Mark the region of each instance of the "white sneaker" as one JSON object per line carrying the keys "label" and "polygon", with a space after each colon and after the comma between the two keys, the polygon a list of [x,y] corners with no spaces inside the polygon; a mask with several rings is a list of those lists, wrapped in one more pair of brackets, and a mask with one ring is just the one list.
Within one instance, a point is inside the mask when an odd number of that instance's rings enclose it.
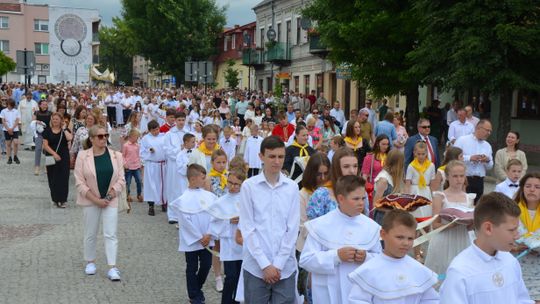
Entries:
{"label": "white sneaker", "polygon": [[216,289],[218,292],[222,292],[224,287],[223,282],[222,276],[219,276],[215,278],[216,284]]}
{"label": "white sneaker", "polygon": [[85,273],[88,275],[95,275],[96,273],[96,267],[95,263],[87,263],[86,267],[85,268]]}
{"label": "white sneaker", "polygon": [[120,276],[120,272],[119,271],[115,266],[108,271],[107,276],[111,281],[119,281],[121,280]]}

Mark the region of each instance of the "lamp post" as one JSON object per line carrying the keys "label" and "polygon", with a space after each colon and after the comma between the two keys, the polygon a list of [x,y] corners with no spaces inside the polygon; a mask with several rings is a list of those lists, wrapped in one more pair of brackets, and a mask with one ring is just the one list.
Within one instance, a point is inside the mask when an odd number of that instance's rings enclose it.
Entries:
{"label": "lamp post", "polygon": [[248,32],[246,29],[243,33],[243,37],[244,41],[247,46],[248,54],[248,94],[250,93],[251,89],[251,72],[250,74],[251,68],[251,34],[250,36]]}

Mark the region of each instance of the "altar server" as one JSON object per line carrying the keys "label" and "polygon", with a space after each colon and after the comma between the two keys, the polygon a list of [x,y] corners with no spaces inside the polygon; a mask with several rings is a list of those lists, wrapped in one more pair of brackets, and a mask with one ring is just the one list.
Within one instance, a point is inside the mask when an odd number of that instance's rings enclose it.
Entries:
{"label": "altar server", "polygon": [[365,180],[357,176],[349,175],[339,178],[335,186],[335,195],[340,207],[320,217],[305,223],[308,234],[300,259],[300,266],[311,273],[312,283],[311,287],[313,303],[330,304],[346,303],[352,285],[347,276],[361,264],[379,254],[382,250],[379,238],[380,226],[372,220],[364,215]]}
{"label": "altar server", "polygon": [[524,283],[520,266],[518,261],[509,251],[514,248],[515,242],[519,237],[518,227],[519,223],[520,209],[517,204],[503,194],[496,191],[482,196],[474,210],[474,226],[476,234],[476,239],[473,244],[454,258],[447,271],[445,280],[440,290],[441,304],[469,303],[496,304],[533,304]]}
{"label": "altar server", "polygon": [[519,187],[519,181],[522,175],[523,166],[520,160],[516,159],[512,159],[508,161],[505,169],[507,177],[504,181],[496,185],[495,190],[496,192],[500,192],[504,194],[510,198],[513,199]]}
{"label": "altar server", "polygon": [[391,304],[395,303],[404,304],[439,304],[439,295],[432,286],[437,283],[437,274],[406,254],[412,249],[416,233],[416,219],[406,211],[398,210],[391,210],[385,215],[380,235],[385,245],[383,253],[374,257],[349,274],[352,285],[348,300],[350,304],[365,304],[369,303],[378,304]]}
{"label": "altar server", "polygon": [[[148,127],[149,133],[144,136],[141,141],[140,152],[141,159],[144,164],[144,175],[143,196],[144,200],[148,202],[149,208],[148,215],[153,216],[155,215],[154,204],[161,205],[163,206],[166,201],[165,192],[165,185],[164,181],[166,170],[166,157],[164,149],[164,136],[159,131],[159,125],[155,120],[148,122]],[[162,207],[164,212],[166,207]]]}
{"label": "altar server", "polygon": [[249,168],[248,173],[248,178],[258,174],[262,166],[261,158],[259,156],[260,149],[263,138],[258,135],[258,127],[256,124],[252,124],[250,128],[252,135],[247,138],[245,146],[246,146],[244,153],[244,159],[247,164]]}
{"label": "altar server", "polygon": [[219,143],[222,148],[225,152],[227,156],[227,159],[229,163],[234,158],[236,154],[236,150],[237,142],[233,135],[233,131],[231,127],[227,126],[223,128],[223,137],[220,138]]}
{"label": "altar server", "polygon": [[202,289],[208,275],[211,265],[212,255],[207,248],[214,246],[214,240],[210,233],[210,225],[212,217],[207,211],[209,207],[217,198],[214,194],[204,189],[206,181],[206,172],[205,168],[197,164],[191,164],[187,169],[187,175],[189,183],[188,189],[177,199],[172,202],[170,208],[172,208],[173,216],[179,219],[180,228],[179,231],[179,251],[185,253],[186,265],[186,280],[188,295],[191,303],[196,304],[201,304],[205,303],[205,298]]}

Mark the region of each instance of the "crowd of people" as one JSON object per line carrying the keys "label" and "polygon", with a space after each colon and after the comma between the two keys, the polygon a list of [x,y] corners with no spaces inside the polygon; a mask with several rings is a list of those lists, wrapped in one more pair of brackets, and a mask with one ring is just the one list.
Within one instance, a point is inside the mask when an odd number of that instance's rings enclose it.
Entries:
{"label": "crowd of people", "polygon": [[[392,111],[383,99],[377,108],[372,100],[365,101],[365,107],[345,114],[339,101],[330,102],[313,91],[308,96],[288,91],[281,96],[254,91],[204,91],[197,89],[161,89],[52,86],[40,85],[27,92],[21,84],[9,84],[0,89],[1,149],[9,165],[19,164],[19,144],[35,153],[34,173],[39,176],[43,153],[52,202],[59,208],[67,207],[70,172],[72,168],[77,190],[77,204],[83,208],[85,273],[96,274],[96,241],[99,224],[102,220],[109,279],[121,280],[117,266],[117,213],[121,202],[147,202],[149,216],[155,216],[157,206],[179,231],[179,251],[186,254],[186,286],[191,303],[205,303],[202,287],[212,269],[217,290],[222,292],[222,303],[497,303],[540,303],[540,259],[535,251],[518,260],[511,256],[528,249],[514,241],[540,231],[540,173],[529,172],[525,153],[519,149],[519,132],[510,130],[503,147],[494,153],[488,139],[493,129],[489,119],[475,112],[476,104],[464,106],[457,101],[444,113],[437,100],[417,122],[406,122],[402,113]],[[375,203],[392,193],[425,196],[431,203],[408,212],[377,207]],[[443,219],[441,212],[450,208],[474,213],[474,223],[463,225]],[[417,224],[428,221],[433,232],[427,246],[412,246],[418,236]],[[485,177],[492,169],[498,181],[495,193],[484,193]],[[404,124],[416,124],[417,134],[408,134]],[[131,182],[134,178],[137,193],[132,193]]]}

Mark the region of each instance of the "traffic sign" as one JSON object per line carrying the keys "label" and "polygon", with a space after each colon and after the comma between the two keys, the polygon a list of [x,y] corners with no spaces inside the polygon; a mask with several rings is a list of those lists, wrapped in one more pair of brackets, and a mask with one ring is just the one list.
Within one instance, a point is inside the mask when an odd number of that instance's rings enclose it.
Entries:
{"label": "traffic sign", "polygon": [[[19,50],[16,51],[16,55],[17,73],[20,74],[28,74],[33,75],[35,70],[35,56],[33,51]],[[25,58],[25,52],[26,54],[26,61]]]}

